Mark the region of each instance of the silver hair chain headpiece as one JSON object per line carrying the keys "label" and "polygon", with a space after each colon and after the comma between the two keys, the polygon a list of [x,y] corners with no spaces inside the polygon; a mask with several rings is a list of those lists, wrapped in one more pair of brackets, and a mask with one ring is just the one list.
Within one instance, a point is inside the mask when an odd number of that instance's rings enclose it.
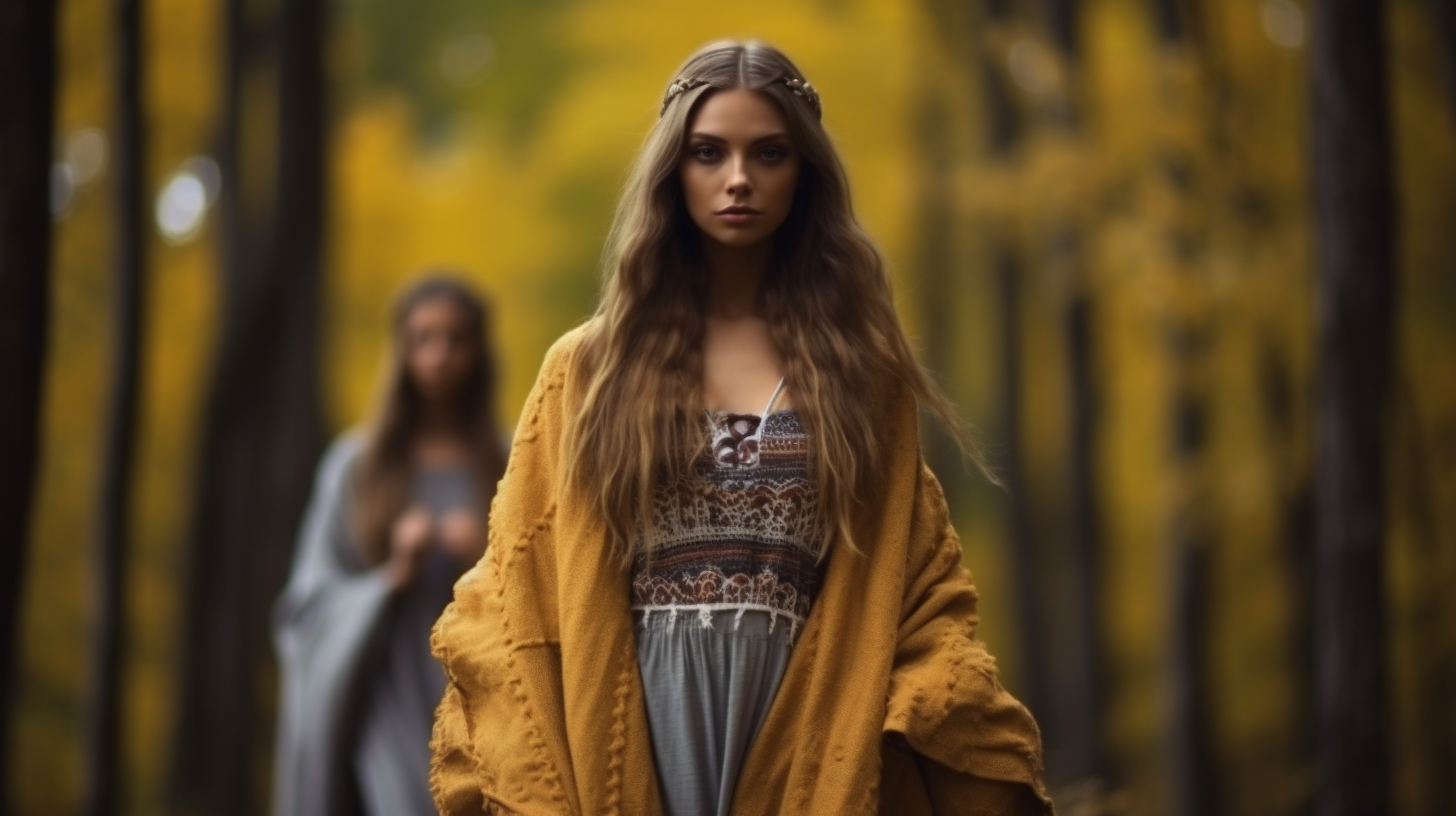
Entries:
{"label": "silver hair chain headpiece", "polygon": [[[817,91],[809,82],[790,76],[785,76],[781,80],[795,95],[807,101],[813,108],[816,114],[822,117],[822,105]],[[707,84],[705,80],[692,77],[681,77],[674,80],[669,86],[665,94],[659,113],[660,117],[664,114],[669,104],[680,95],[702,85]]]}
{"label": "silver hair chain headpiece", "polygon": [[667,107],[674,99],[683,93],[704,84],[704,80],[691,77],[674,79],[667,90],[659,114],[660,118],[664,113]]}
{"label": "silver hair chain headpiece", "polygon": [[782,80],[793,93],[809,102],[814,109],[817,115],[822,115],[822,107],[819,95],[816,89],[809,82],[786,75]]}

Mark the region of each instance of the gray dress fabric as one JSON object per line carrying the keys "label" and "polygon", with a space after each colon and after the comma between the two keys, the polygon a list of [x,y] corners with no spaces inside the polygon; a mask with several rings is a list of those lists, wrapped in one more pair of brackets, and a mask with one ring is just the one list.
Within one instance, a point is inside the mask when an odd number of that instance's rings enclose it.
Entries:
{"label": "gray dress fabric", "polygon": [[[462,567],[436,548],[429,552],[414,583],[398,593],[391,593],[382,567],[366,565],[349,532],[349,474],[362,446],[357,436],[345,436],[335,443],[322,460],[296,551],[290,579],[274,610],[274,639],[280,662],[280,700],[272,813],[276,816],[333,816],[346,813],[373,816],[423,816],[436,813],[428,790],[429,740],[434,708],[443,693],[444,673],[427,648],[430,629],[448,601]],[[439,514],[455,508],[479,509],[470,472],[452,468],[423,470],[416,474],[413,501]]]}
{"label": "gray dress fabric", "polygon": [[728,815],[741,766],[768,712],[788,664],[793,645],[793,631],[787,625],[770,628],[774,618],[765,611],[720,609],[710,612],[710,623],[703,626],[698,614],[633,613],[637,621],[638,657],[664,812],[667,816]]}
{"label": "gray dress fabric", "polygon": [[653,556],[636,559],[632,595],[639,664],[663,807],[667,816],[728,816],[740,769],[778,691],[801,623],[807,618],[822,572],[816,523],[817,495],[807,470],[808,438],[792,411],[770,412],[779,390],[761,415],[716,413],[709,416],[710,447],[683,483],[662,486],[654,500]]}

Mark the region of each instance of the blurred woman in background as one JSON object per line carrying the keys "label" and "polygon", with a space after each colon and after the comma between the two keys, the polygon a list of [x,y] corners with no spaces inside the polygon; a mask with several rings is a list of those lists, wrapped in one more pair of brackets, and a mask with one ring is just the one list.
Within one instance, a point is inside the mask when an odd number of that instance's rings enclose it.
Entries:
{"label": "blurred woman in background", "polygon": [[448,277],[428,277],[410,286],[395,302],[391,352],[378,404],[364,429],[341,436],[323,458],[299,541],[289,582],[275,609],[275,642],[282,667],[273,816],[318,816],[361,812],[374,816],[412,816],[435,813],[427,784],[430,724],[444,685],[443,673],[428,651],[429,630],[450,597],[451,584],[484,552],[484,517],[504,465],[494,408],[497,373],[487,344],[488,322],[483,301],[463,283]]}
{"label": "blurred woman in background", "polygon": [[821,122],[820,95],[783,53],[761,43],[717,43],[689,57],[663,95],[661,111],[627,184],[606,254],[606,286],[597,315],[553,346],[525,408],[490,524],[491,553],[459,583],[433,642],[450,680],[436,723],[432,785],[441,813],[610,813],[683,816],[884,813],[1049,814],[1036,722],[998,683],[994,661],[975,637],[976,598],[940,487],[919,456],[917,408],[933,412],[976,453],[951,405],[915,360],[897,318],[882,257],[853,217],[845,173]]}

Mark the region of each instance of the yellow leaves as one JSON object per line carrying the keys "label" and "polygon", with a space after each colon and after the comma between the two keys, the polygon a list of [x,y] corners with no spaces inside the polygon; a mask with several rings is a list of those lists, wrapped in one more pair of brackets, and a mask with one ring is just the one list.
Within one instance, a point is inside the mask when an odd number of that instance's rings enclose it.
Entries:
{"label": "yellow leaves", "polygon": [[[485,30],[499,57],[490,73],[448,121],[421,124],[423,100],[356,80],[381,35],[345,12],[330,53],[339,105],[332,135],[323,362],[327,415],[334,428],[355,423],[366,411],[387,342],[389,295],[419,270],[453,268],[491,294],[502,371],[501,418],[513,423],[548,344],[592,308],[598,256],[621,182],[675,67],[697,45],[721,37],[759,37],[786,49],[821,93],[827,124],[849,169],[858,211],[909,293],[927,291],[926,246],[935,243],[955,302],[951,382],[973,420],[988,424],[996,350],[987,342],[997,321],[990,254],[997,241],[1012,246],[1020,263],[1029,475],[1055,487],[1065,475],[1064,307],[1075,286],[1094,295],[1099,415],[1099,492],[1106,528],[1111,647],[1124,692],[1114,703],[1112,735],[1128,763],[1150,762],[1160,725],[1158,678],[1169,509],[1195,490],[1215,496],[1228,519],[1219,576],[1245,593],[1243,606],[1221,612],[1215,654],[1239,676],[1222,735],[1233,742],[1268,733],[1283,680],[1241,652],[1245,642],[1268,664],[1287,610],[1280,599],[1274,500],[1308,464],[1312,322],[1305,51],[1274,45],[1260,27],[1260,2],[1207,4],[1200,51],[1165,49],[1142,2],[1084,3],[1082,63],[1074,74],[1031,17],[948,33],[920,2],[747,0],[713,11],[666,0],[578,0],[539,13],[523,3],[501,13],[502,28]],[[55,235],[54,322],[45,397],[44,458],[25,595],[25,662],[15,740],[25,747],[12,774],[21,811],[56,812],[76,787],[88,625],[89,540],[108,360],[110,169],[80,191]],[[216,250],[209,224],[195,243],[170,248],[153,239],[133,585],[129,766],[139,802],[159,801],[179,600],[178,544],[189,510],[195,424],[217,322]],[[1402,359],[1412,407],[1401,422],[1405,451],[1431,449],[1430,477],[1402,473],[1402,485],[1428,490],[1442,509],[1456,492],[1449,452],[1456,406],[1450,330],[1451,214],[1456,208],[1456,126],[1418,3],[1392,6],[1392,97],[1401,199]],[[186,158],[212,150],[218,124],[221,3],[156,0],[146,13],[151,189]],[[62,3],[58,136],[111,124],[110,6],[100,0]],[[1196,478],[1169,473],[1170,391],[1180,382],[1209,396],[1215,420],[1208,464]],[[961,530],[989,587],[989,635],[1010,631],[1009,581],[993,513],[973,513]],[[1271,438],[1253,359],[1282,354],[1297,417],[1286,438]],[[1023,128],[1010,156],[990,156],[983,66],[1007,81]],[[252,168],[268,166],[268,89],[257,79],[245,93]],[[1405,552],[1392,579],[1395,615],[1414,616],[1427,561]],[[1176,357],[1169,328],[1193,326],[1214,338],[1196,361]],[[1401,503],[1393,535],[1408,550],[1424,535]],[[563,53],[552,83],[508,72]],[[1051,119],[1073,94],[1082,115],[1075,130],[1052,126]],[[269,182],[263,177],[230,180],[255,193]],[[905,298],[905,320],[917,325],[919,299]],[[933,235],[929,215],[942,216],[950,235]],[[1079,239],[1073,252],[1052,245],[1068,232]]]}
{"label": "yellow leaves", "polygon": [[541,350],[575,318],[557,319],[542,326],[537,284],[548,286],[576,240],[553,215],[553,196],[571,179],[549,150],[508,151],[490,128],[472,127],[463,137],[422,152],[413,140],[409,105],[399,96],[382,95],[361,105],[342,123],[336,145],[334,244],[330,282],[329,350],[331,359],[331,414],[340,425],[355,422],[365,412],[387,341],[387,298],[407,279],[430,268],[452,271],[476,283],[493,300],[494,334],[507,375],[501,400],[502,415],[511,422],[534,377]]}

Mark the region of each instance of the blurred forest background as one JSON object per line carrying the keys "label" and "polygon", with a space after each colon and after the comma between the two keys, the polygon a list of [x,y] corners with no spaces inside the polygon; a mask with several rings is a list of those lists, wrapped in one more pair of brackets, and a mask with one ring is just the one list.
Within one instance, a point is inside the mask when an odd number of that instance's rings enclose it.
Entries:
{"label": "blurred forest background", "polygon": [[[29,301],[4,303],[7,339],[24,323],[41,369],[6,381],[2,806],[8,814],[254,814],[264,811],[275,668],[265,636],[317,455],[366,411],[386,345],[387,304],[400,283],[427,267],[449,267],[480,284],[493,301],[502,411],[515,417],[548,344],[592,309],[597,259],[627,165],[654,118],[672,69],[697,44],[724,36],[761,37],[785,49],[823,95],[826,119],[851,173],[859,215],[890,259],[902,315],[923,353],[996,455],[1010,490],[989,489],[927,438],[928,457],[947,482],[967,562],[984,594],[982,633],[1008,685],[1038,713],[1062,813],[1291,815],[1313,813],[1332,744],[1379,758],[1375,813],[1456,814],[1456,13],[1448,0],[805,0],[692,6],[665,0],[97,0],[7,3],[5,182],[48,188],[50,240],[40,242]],[[1369,713],[1377,741],[1320,730],[1317,520],[1350,507],[1320,505],[1322,370],[1339,372],[1383,407],[1370,468],[1355,464],[1382,497],[1366,551],[1373,610],[1334,637],[1365,650],[1374,685],[1349,708]],[[1393,297],[1383,335],[1355,339],[1328,369],[1317,312],[1322,224],[1374,225],[1373,263],[1356,259],[1354,301],[1376,307]],[[1327,125],[1312,102],[1322,74],[1314,46],[1327,9],[1330,28],[1374,43],[1366,57],[1329,56],[1375,107],[1361,122],[1375,135],[1352,165],[1315,147]],[[1331,196],[1354,221],[1320,221],[1319,174],[1366,171],[1381,177],[1369,198]],[[48,223],[5,214],[3,265]],[[25,166],[18,128],[54,115]],[[38,441],[32,493],[15,473]],[[34,422],[12,405],[39,394]]]}

